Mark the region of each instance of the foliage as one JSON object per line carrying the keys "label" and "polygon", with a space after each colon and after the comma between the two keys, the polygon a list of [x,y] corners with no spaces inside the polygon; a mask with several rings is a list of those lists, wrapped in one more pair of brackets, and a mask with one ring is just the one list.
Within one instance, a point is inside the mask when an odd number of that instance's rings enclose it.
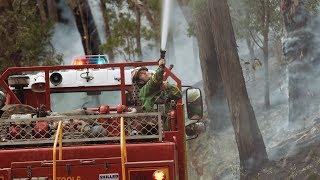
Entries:
{"label": "foliage", "polygon": [[[195,18],[193,17],[198,17],[202,15],[207,11],[205,11],[206,7],[206,4],[204,0],[191,0],[186,3],[191,7],[192,11],[191,10],[192,14],[193,20]],[[194,20],[192,21],[188,21],[187,36],[189,37],[196,36],[196,23]],[[187,17],[185,18],[189,18],[191,17]]]}
{"label": "foliage", "polygon": [[312,13],[316,13],[317,11],[318,9],[319,11],[320,0],[307,0],[306,4],[305,5],[306,9],[310,11]]}
{"label": "foliage", "polygon": [[51,22],[46,23],[42,24],[39,17],[37,13],[36,1],[15,0],[12,4],[0,12],[0,55],[0,72],[3,72],[7,67],[16,66],[25,66],[44,65],[61,64],[63,58],[59,55],[56,55],[53,48],[50,44],[50,38],[52,34],[51,29],[53,25]]}
{"label": "foliage", "polygon": [[[229,5],[231,17],[234,29],[235,34],[237,39],[241,39],[247,37],[245,36],[249,36],[247,27],[250,25],[250,14],[249,14],[247,9],[250,7],[246,6],[243,0],[238,1],[236,0],[229,0]],[[247,18],[245,17],[246,15],[247,17]]]}
{"label": "foliage", "polygon": [[266,26],[266,13],[270,13],[269,26],[269,30],[271,35],[273,35],[271,40],[279,41],[283,34],[283,23],[281,14],[280,9],[280,0],[263,0],[259,1],[251,0],[229,0],[231,14],[234,28],[237,39],[249,37],[254,40],[256,44],[262,47],[262,42],[260,38],[265,30]]}
{"label": "foliage", "polygon": [[[134,4],[132,0],[104,0],[107,4],[107,8],[106,10],[109,16],[109,23],[111,30],[111,37],[107,37],[107,43],[101,46],[101,48],[107,51],[110,49],[113,49],[115,54],[122,56],[126,61],[135,61],[138,54],[137,39],[138,33],[142,34],[140,39],[149,42],[149,47],[152,47],[152,43],[159,41],[160,33],[160,17],[156,14],[160,14],[160,6],[159,1],[155,0],[149,0],[141,1],[144,5],[139,9],[136,4]],[[135,13],[137,7],[143,16],[142,22],[144,22],[145,15],[142,11],[143,8],[150,13],[153,20],[147,19],[149,23],[142,23],[139,29],[137,26],[135,15]]]}

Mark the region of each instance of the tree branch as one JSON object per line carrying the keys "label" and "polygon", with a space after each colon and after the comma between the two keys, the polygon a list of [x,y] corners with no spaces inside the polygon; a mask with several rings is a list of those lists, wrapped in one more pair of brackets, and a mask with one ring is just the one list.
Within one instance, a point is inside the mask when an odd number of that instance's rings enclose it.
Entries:
{"label": "tree branch", "polygon": [[158,27],[157,26],[157,25],[151,13],[150,12],[144,5],[140,0],[130,0],[140,11],[144,13],[147,19],[151,25],[151,26],[153,29]]}
{"label": "tree branch", "polygon": [[[248,30],[251,37],[255,43],[259,48],[263,49],[263,47],[258,43],[253,35],[251,30],[250,29]],[[261,41],[259,38],[258,39]]]}
{"label": "tree branch", "polygon": [[47,20],[46,14],[43,1],[45,0],[37,0],[38,7],[41,20],[42,23],[45,23]]}
{"label": "tree branch", "polygon": [[[110,40],[112,35],[111,30],[110,24],[109,13],[108,14],[107,10],[104,0],[100,0],[101,10],[103,14],[103,17],[105,25],[105,29],[107,42],[106,41],[107,45]],[[114,61],[114,56],[113,47],[110,47],[110,49],[108,53],[111,61]]]}
{"label": "tree branch", "polygon": [[9,9],[12,10],[13,10],[13,7],[12,2],[13,4],[12,0],[6,0],[7,4],[8,7],[9,5]]}

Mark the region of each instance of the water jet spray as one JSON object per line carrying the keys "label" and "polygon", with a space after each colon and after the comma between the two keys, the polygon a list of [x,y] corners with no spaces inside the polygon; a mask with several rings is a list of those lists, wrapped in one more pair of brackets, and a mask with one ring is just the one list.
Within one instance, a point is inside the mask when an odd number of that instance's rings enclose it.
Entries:
{"label": "water jet spray", "polygon": [[168,35],[169,25],[169,21],[171,4],[171,0],[163,0],[162,13],[162,18],[161,35],[161,43],[160,54],[160,58],[163,59],[165,58],[167,37]]}

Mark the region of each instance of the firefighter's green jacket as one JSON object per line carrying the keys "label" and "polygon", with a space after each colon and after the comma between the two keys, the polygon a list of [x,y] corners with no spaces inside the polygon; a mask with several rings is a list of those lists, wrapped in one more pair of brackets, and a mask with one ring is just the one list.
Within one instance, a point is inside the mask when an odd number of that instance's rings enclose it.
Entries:
{"label": "firefighter's green jacket", "polygon": [[[169,102],[170,104],[170,100],[177,100],[181,98],[182,98],[182,96],[181,92],[175,85],[167,84],[167,88],[165,90],[161,90],[161,84],[163,83],[163,79],[164,69],[160,66],[156,71],[156,73],[152,75],[147,83],[140,89],[139,96],[140,99],[142,104],[143,110],[148,112],[152,112],[156,100],[161,96],[165,96],[165,99],[167,99],[167,103]],[[163,91],[163,93],[160,92]]]}

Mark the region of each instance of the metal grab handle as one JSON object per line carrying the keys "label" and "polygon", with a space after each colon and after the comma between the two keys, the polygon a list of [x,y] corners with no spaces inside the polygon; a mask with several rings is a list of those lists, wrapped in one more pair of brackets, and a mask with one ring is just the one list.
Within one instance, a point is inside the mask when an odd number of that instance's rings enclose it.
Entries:
{"label": "metal grab handle", "polygon": [[62,160],[62,122],[60,119],[56,133],[53,149],[53,180],[56,180],[56,175],[57,177],[56,172],[56,148],[58,141],[59,138],[59,160]]}
{"label": "metal grab handle", "polygon": [[125,118],[121,117],[120,124],[120,128],[121,132],[120,136],[121,136],[120,142],[121,158],[122,174],[122,180],[126,180],[126,177],[125,164],[127,161],[127,156],[126,145],[125,132],[124,123],[124,119]]}

